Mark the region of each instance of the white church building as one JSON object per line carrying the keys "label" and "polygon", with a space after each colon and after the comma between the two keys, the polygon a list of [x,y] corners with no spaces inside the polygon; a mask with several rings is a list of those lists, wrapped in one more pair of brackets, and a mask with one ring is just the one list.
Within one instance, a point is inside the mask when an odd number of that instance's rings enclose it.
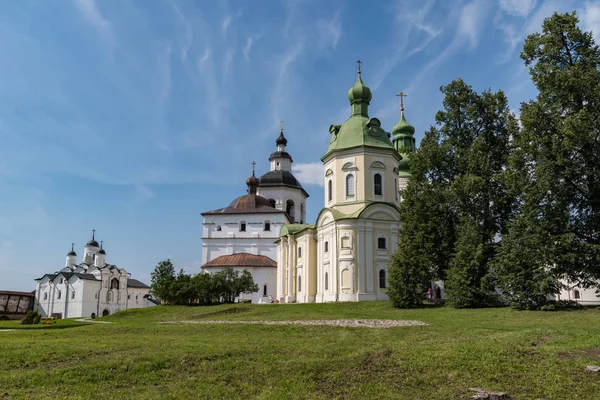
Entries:
{"label": "white church building", "polygon": [[368,107],[372,97],[370,89],[363,83],[359,68],[357,81],[348,93],[352,114],[342,125],[332,125],[330,129],[330,143],[323,157],[325,202],[315,224],[306,224],[306,199],[308,195],[292,173],[292,157],[286,151],[287,142],[282,129],[276,143],[278,150],[270,155],[270,171],[258,178],[253,175],[247,180],[248,194],[235,199],[228,207],[204,213],[202,270],[213,273],[224,268],[249,269],[259,287],[259,292],[245,297],[255,302],[267,302],[274,298],[281,302],[314,302],[386,300],[388,267],[392,256],[397,249],[400,223],[399,216],[400,191],[407,186],[409,175],[409,160],[406,149],[415,149],[414,128],[407,123],[402,104],[400,121],[389,134],[383,129],[379,120],[368,116]]}
{"label": "white church building", "polygon": [[258,179],[252,171],[252,176],[246,180],[248,193],[235,199],[227,207],[202,213],[203,219],[202,252],[202,271],[210,273],[231,269],[241,271],[245,269],[252,273],[253,279],[260,289],[256,294],[241,294],[239,300],[247,300],[256,303],[270,302],[277,297],[277,241],[283,226],[306,221],[306,201],[308,194],[291,172],[293,160],[290,154],[286,151],[287,142],[282,128],[276,142],[277,150],[269,156],[270,170]]}
{"label": "white church building", "polygon": [[152,307],[159,303],[149,295],[150,287],[135,279],[131,279],[125,269],[106,263],[106,254],[101,241],[100,245],[95,239],[95,231],[93,231],[92,238],[85,246],[82,262],[77,263],[77,256],[72,245],[71,251],[67,254],[65,267],[59,271],[50,274],[46,274],[36,280],[35,303],[35,309],[44,317],[64,318],[105,316],[125,309]]}

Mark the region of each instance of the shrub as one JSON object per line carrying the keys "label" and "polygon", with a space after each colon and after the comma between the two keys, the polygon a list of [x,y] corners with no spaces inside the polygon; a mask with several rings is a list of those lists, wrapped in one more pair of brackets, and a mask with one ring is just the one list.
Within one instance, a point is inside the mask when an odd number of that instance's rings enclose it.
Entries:
{"label": "shrub", "polygon": [[28,310],[21,322],[21,324],[27,324],[25,325],[34,324],[39,324],[41,320],[41,316],[38,312],[33,310]]}

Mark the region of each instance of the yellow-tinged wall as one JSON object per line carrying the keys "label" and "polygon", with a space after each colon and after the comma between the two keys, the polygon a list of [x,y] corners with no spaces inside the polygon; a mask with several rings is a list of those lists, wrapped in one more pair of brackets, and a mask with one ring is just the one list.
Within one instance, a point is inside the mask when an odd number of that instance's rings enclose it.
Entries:
{"label": "yellow-tinged wall", "polygon": [[[398,162],[392,151],[383,151],[377,152],[358,148],[358,149],[336,152],[324,162],[324,173],[325,207],[332,207],[346,214],[350,214],[361,209],[363,205],[354,203],[363,203],[367,201],[380,201],[399,204],[398,187],[398,178],[397,174]],[[374,196],[374,173],[379,173],[383,179],[383,192],[381,196]],[[355,196],[346,196],[346,178],[348,174],[353,174],[355,183]],[[329,202],[329,180],[332,180],[332,200]],[[385,169],[378,168],[375,164],[383,165]]]}

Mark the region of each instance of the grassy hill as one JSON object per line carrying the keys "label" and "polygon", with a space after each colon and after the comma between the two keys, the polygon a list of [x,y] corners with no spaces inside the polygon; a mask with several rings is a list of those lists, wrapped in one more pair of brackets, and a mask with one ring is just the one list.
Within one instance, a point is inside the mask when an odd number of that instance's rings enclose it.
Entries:
{"label": "grassy hill", "polygon": [[[131,310],[100,319],[112,324],[92,324],[63,319],[55,325],[22,326],[15,322],[0,322],[0,329],[15,329],[0,333],[0,398],[145,398],[240,398],[281,399],[332,398],[468,399],[472,387],[503,391],[518,399],[597,399],[600,395],[600,374],[587,373],[585,365],[600,365],[600,309],[562,312],[521,312],[508,309],[456,310],[450,308],[394,309],[386,302],[298,305],[236,305],[205,307],[158,307],[142,310]],[[303,320],[347,318],[420,320],[430,325],[382,329],[312,326],[162,324],[169,321],[238,320]]]}

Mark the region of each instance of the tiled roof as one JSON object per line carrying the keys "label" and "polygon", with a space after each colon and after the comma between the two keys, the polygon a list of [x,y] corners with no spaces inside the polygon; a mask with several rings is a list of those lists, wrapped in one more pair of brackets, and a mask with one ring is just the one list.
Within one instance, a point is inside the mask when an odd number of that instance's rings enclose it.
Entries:
{"label": "tiled roof", "polygon": [[129,278],[127,282],[127,286],[129,287],[144,288],[150,288],[149,286],[138,280]]}
{"label": "tiled roof", "polygon": [[260,255],[255,255],[247,253],[236,253],[238,254],[220,256],[206,263],[202,267],[266,267],[277,268],[277,262],[268,257]]}

